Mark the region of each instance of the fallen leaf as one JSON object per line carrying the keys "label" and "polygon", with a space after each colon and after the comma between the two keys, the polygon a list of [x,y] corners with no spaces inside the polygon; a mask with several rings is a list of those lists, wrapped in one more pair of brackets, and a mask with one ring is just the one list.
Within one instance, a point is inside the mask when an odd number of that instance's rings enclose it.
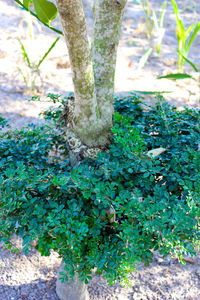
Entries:
{"label": "fallen leaf", "polygon": [[161,147],[159,148],[153,149],[147,152],[147,156],[152,158],[156,158],[154,157],[158,156],[165,151],[166,151],[166,149]]}

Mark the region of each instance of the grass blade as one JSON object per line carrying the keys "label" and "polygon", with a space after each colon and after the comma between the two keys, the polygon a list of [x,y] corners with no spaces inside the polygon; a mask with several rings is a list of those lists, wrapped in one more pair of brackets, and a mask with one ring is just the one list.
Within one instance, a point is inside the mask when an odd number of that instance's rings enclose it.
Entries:
{"label": "grass blade", "polygon": [[151,54],[153,49],[152,48],[151,46],[149,49],[148,47],[148,49],[141,58],[138,65],[138,69],[141,70],[143,68]]}
{"label": "grass blade", "polygon": [[144,91],[134,90],[133,92],[135,93],[147,95],[158,95],[166,93],[172,93],[172,91]]}
{"label": "grass blade", "polygon": [[185,30],[184,25],[181,19],[178,18],[177,21],[177,34],[178,38],[182,39],[183,41],[185,38]]}
{"label": "grass blade", "polygon": [[40,66],[50,52],[55,46],[58,41],[60,38],[59,36],[57,39],[56,37],[56,39],[52,44],[48,50],[40,60],[39,63],[38,63],[36,68],[38,72]]}
{"label": "grass blade", "polygon": [[195,25],[196,24],[193,24],[191,25],[186,29],[185,34],[185,41],[187,39],[193,29],[194,29]]}
{"label": "grass blade", "polygon": [[163,28],[164,18],[166,10],[166,7],[167,1],[164,1],[162,5],[161,12],[159,20],[159,27],[162,28]]}
{"label": "grass blade", "polygon": [[194,29],[194,30],[190,38],[186,49],[186,52],[187,54],[196,36],[197,35],[200,28],[200,22],[198,22]]}
{"label": "grass blade", "polygon": [[157,77],[157,79],[164,79],[177,80],[190,78],[194,78],[190,75],[185,73],[174,73],[176,74],[171,74],[163,76]]}
{"label": "grass blade", "polygon": [[180,18],[179,10],[175,0],[171,0],[173,7],[174,12],[176,20],[177,28],[177,34],[178,38],[182,38],[181,37],[183,38],[185,31],[183,23],[181,19]]}
{"label": "grass blade", "polygon": [[173,7],[175,15],[178,17],[179,13],[179,10],[175,0],[171,0]]}
{"label": "grass blade", "polygon": [[18,68],[18,69],[22,76],[27,89],[28,89],[28,82],[26,77],[21,68]]}
{"label": "grass blade", "polygon": [[23,44],[20,39],[21,38],[17,38],[20,44],[22,52],[22,54],[24,58],[24,60],[27,64],[30,69],[32,68],[29,58],[29,57]]}
{"label": "grass blade", "polygon": [[187,58],[178,50],[178,52],[186,62],[187,62],[191,65],[195,72],[199,72],[199,71],[195,64],[193,63]]}
{"label": "grass blade", "polygon": [[159,25],[158,20],[156,15],[155,10],[152,10],[152,19],[154,23],[154,25],[157,31],[159,30]]}

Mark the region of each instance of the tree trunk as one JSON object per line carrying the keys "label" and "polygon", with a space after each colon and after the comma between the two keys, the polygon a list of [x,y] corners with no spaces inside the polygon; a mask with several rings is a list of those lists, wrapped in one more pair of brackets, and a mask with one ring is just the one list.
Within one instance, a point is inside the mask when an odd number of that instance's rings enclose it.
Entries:
{"label": "tree trunk", "polygon": [[96,0],[94,13],[95,21],[95,29],[93,41],[93,50],[92,52],[88,37],[82,3],[82,0],[57,0],[57,5],[61,20],[65,38],[68,49],[73,78],[75,98],[73,118],[70,125],[73,131],[81,141],[81,142],[89,147],[101,147],[107,145],[110,140],[110,130],[112,126],[114,79],[116,56],[123,10],[127,0]]}
{"label": "tree trunk", "polygon": [[89,42],[86,27],[86,23],[81,0],[57,0],[57,5],[61,20],[65,38],[68,49],[73,78],[74,89],[75,97],[74,118],[72,121],[73,130],[81,139],[85,143],[90,146],[97,140],[96,133],[98,128],[99,118],[99,112],[96,97],[93,67]]}
{"label": "tree trunk", "polygon": [[80,281],[77,275],[74,276],[74,280],[72,281],[70,278],[68,282],[63,283],[59,280],[60,276],[59,273],[62,272],[66,272],[64,269],[64,263],[62,262],[58,271],[58,278],[56,284],[56,290],[57,294],[60,299],[61,300],[89,300],[89,293],[88,295],[87,287],[85,283]]}
{"label": "tree trunk", "polygon": [[113,103],[114,85],[115,73],[116,61],[117,49],[119,41],[122,18],[124,8],[127,0],[96,0],[93,13],[94,15],[94,33],[92,47],[92,53],[95,82],[97,102],[99,106],[100,117],[104,125],[108,130],[112,127]]}
{"label": "tree trunk", "polygon": [[[96,0],[94,10],[94,34],[92,42],[92,50],[88,37],[82,3],[82,0],[56,0],[66,42],[68,49],[73,78],[75,99],[74,103],[71,107],[67,103],[66,112],[67,112],[66,121],[68,125],[66,132],[66,137],[70,145],[70,139],[79,139],[77,143],[80,148],[80,143],[89,149],[96,147],[104,147],[109,143],[112,124],[113,108],[114,81],[116,61],[117,48],[119,40],[122,17],[124,8],[127,0]],[[58,279],[56,289],[57,293],[61,300],[85,300],[89,299],[85,285],[81,283],[76,274],[74,282],[72,281],[61,283]],[[77,162],[77,148],[70,152],[72,165]],[[64,264],[62,264],[59,272],[64,270]]]}

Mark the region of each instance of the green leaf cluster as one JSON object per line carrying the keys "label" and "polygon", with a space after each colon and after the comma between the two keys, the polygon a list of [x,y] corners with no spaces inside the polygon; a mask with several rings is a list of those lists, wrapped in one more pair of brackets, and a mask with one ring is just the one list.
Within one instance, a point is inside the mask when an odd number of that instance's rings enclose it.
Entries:
{"label": "green leaf cluster", "polygon": [[46,0],[23,0],[23,4],[26,9],[30,10],[30,6],[32,2],[33,3],[35,11],[39,19],[44,23],[50,24],[50,22],[54,20],[57,14],[57,9],[54,3],[51,2]]}
{"label": "green leaf cluster", "polygon": [[[45,118],[50,121],[46,126],[32,126],[19,130],[0,132],[0,240],[9,245],[11,236],[15,233],[23,238],[24,249],[28,251],[33,240],[37,240],[37,248],[42,255],[49,255],[53,249],[65,260],[67,274],[63,274],[64,280],[78,272],[81,280],[88,282],[94,268],[98,274],[103,274],[110,283],[120,280],[127,282],[130,271],[134,270],[138,262],[151,263],[153,254],[156,249],[164,256],[169,254],[181,257],[185,253],[195,254],[195,246],[199,241],[200,189],[200,154],[198,150],[200,138],[200,114],[198,110],[187,109],[179,111],[168,105],[160,95],[155,107],[144,107],[139,97],[135,95],[121,99],[115,98],[114,126],[112,130],[112,141],[107,151],[99,153],[95,160],[87,159],[74,168],[70,167],[68,150],[65,142],[62,117],[63,106],[68,99],[49,94],[53,102],[60,101],[60,107],[45,112]],[[166,150],[153,158],[148,155],[149,151],[157,148],[163,148]],[[0,118],[0,125],[6,121]]]}

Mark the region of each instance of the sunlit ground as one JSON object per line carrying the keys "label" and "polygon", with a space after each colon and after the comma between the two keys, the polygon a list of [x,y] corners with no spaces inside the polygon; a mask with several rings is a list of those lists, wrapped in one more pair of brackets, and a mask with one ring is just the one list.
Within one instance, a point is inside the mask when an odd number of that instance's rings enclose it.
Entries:
{"label": "sunlit ground", "polygon": [[[165,79],[159,80],[156,78],[159,76],[177,72],[177,44],[175,19],[170,1],[167,4],[167,10],[164,23],[165,32],[159,56],[154,50],[142,69],[138,69],[140,59],[144,55],[145,51],[155,43],[154,38],[146,39],[145,18],[140,6],[134,3],[130,0],[128,3],[123,23],[117,61],[115,88],[116,93],[125,94],[131,91],[167,91],[173,92],[165,94],[167,100],[182,109],[185,105],[191,107],[198,107],[200,92],[198,85],[198,80],[190,79],[176,81],[170,81]],[[30,121],[36,121],[41,110],[49,106],[49,104],[33,103],[27,102],[26,99],[30,97],[30,87],[35,75],[27,66],[24,60],[19,42],[16,38],[20,38],[27,52],[29,58],[32,65],[37,63],[55,40],[57,36],[57,34],[42,26],[34,19],[29,17],[27,13],[16,6],[13,0],[5,1],[1,1],[1,27],[2,27],[0,39],[0,113],[14,120],[15,125],[20,127]],[[63,38],[61,38],[40,67],[40,77],[36,76],[35,85],[31,94],[40,94],[44,96],[48,92],[54,92],[66,95],[73,90],[71,69],[70,69],[66,46]],[[183,18],[186,27],[200,19],[200,3],[194,0],[193,7],[190,1],[184,1],[178,1],[182,18]],[[200,33],[191,48],[188,57],[199,66],[200,56]],[[159,17],[162,1],[151,1]],[[186,62],[183,72],[187,72],[197,78],[198,76]],[[91,14],[87,11],[89,31],[91,33],[92,25],[92,19],[88,16]],[[61,28],[58,18],[54,23],[54,27]],[[152,97],[144,96],[147,101],[154,101]],[[26,88],[24,76],[29,84]],[[32,36],[28,35],[32,28]]]}

